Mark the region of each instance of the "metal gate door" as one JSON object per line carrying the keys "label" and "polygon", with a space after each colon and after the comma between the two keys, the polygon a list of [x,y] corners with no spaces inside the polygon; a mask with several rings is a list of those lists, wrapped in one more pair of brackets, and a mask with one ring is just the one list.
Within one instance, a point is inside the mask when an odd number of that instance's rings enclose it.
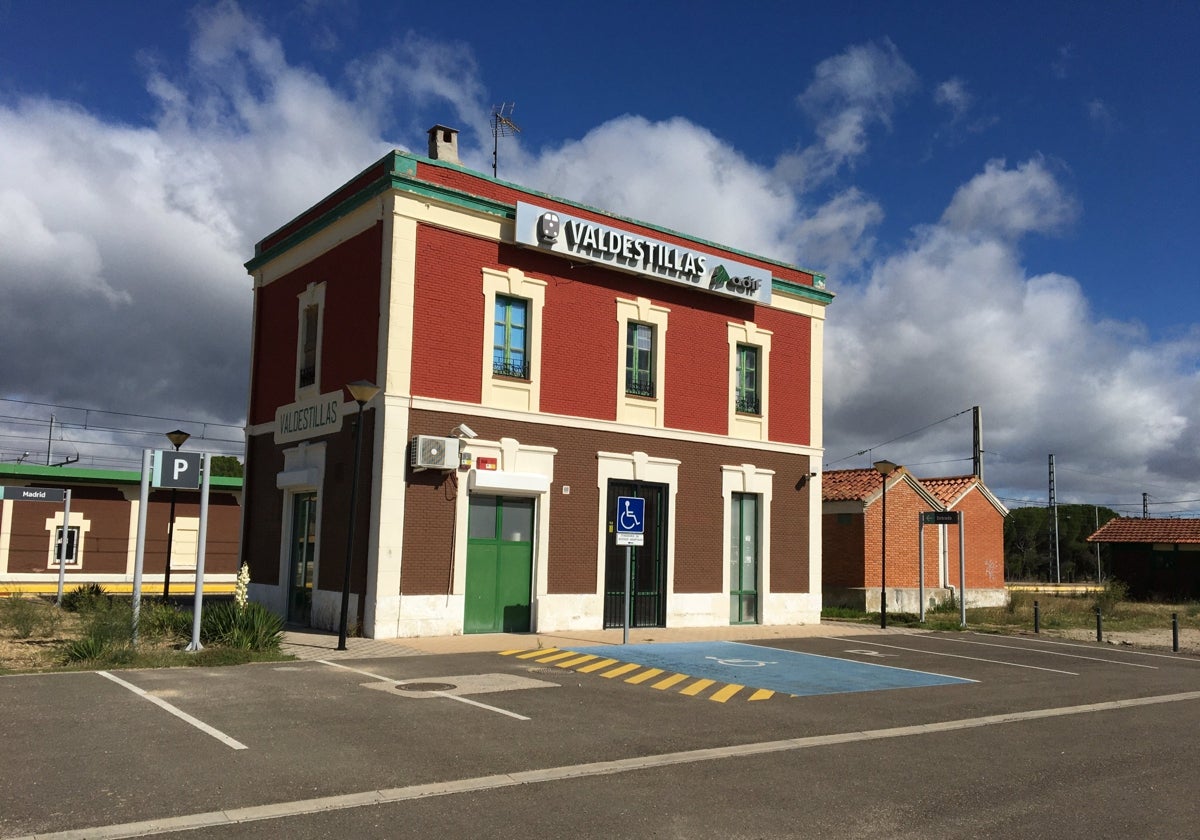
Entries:
{"label": "metal gate door", "polygon": [[[631,586],[632,596],[630,627],[665,627],[666,601],[668,502],[668,489],[666,485],[637,482],[609,480],[607,512],[608,518],[605,575],[605,592],[603,622],[604,627],[622,627],[624,622],[625,562],[628,549],[632,554]],[[645,530],[643,547],[616,546],[614,517],[618,496],[632,496],[645,499]]]}

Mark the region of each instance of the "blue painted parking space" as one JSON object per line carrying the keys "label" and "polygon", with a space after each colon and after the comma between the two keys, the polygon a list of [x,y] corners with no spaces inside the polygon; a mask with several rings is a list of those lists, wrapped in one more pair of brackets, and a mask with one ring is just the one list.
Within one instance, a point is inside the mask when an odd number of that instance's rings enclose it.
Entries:
{"label": "blue painted parking space", "polygon": [[742,643],[724,641],[585,647],[572,647],[571,650],[663,670],[716,681],[751,686],[799,696],[934,686],[976,682],[970,679]]}

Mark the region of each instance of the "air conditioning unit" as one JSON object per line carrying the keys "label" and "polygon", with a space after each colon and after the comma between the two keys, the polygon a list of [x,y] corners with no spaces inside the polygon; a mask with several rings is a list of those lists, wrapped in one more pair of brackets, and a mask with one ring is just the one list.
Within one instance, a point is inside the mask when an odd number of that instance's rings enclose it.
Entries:
{"label": "air conditioning unit", "polygon": [[459,455],[460,439],[453,438],[418,435],[412,438],[410,458],[410,465],[416,470],[432,469],[443,470],[453,470],[459,466]]}

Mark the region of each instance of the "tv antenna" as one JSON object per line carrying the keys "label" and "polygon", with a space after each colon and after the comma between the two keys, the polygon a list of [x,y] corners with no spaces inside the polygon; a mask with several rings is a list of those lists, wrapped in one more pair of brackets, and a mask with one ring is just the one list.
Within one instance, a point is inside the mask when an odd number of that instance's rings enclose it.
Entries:
{"label": "tv antenna", "polygon": [[498,151],[498,141],[501,136],[507,137],[520,132],[520,128],[512,121],[511,116],[515,107],[515,103],[503,103],[499,106],[492,106],[492,130],[494,142],[493,157],[493,178],[497,177]]}

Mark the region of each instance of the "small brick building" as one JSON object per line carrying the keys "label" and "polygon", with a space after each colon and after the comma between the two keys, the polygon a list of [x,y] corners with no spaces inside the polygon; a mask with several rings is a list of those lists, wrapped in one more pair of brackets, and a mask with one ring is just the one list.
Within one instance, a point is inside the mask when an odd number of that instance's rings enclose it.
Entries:
{"label": "small brick building", "polygon": [[[922,535],[924,543],[924,585],[927,606],[944,601],[960,588],[960,526],[965,563],[968,606],[989,606],[1007,603],[1004,581],[1003,523],[1007,510],[976,476],[918,479],[902,466],[887,477],[887,584],[889,610],[917,612],[920,606]],[[883,564],[883,477],[874,469],[827,471],[823,477],[823,586],[825,604],[877,611],[880,607],[881,572]],[[921,524],[923,513],[959,512],[962,524]]]}
{"label": "small brick building", "polygon": [[[358,422],[363,434],[350,579],[350,625],[373,637],[623,626],[626,553],[632,557],[632,627],[816,622],[820,611],[819,483],[806,478],[821,471],[822,341],[825,309],[832,299],[818,274],[496,180],[458,164],[455,131],[439,126],[430,131],[429,155],[389,154],[261,242],[247,268],[254,278],[255,314],[247,444],[244,558],[252,568],[252,595],[298,623],[333,629],[339,623]],[[644,499],[643,546],[618,546],[618,497]],[[381,388],[361,412],[342,387],[361,379]]]}
{"label": "small brick building", "polygon": [[[138,472],[17,464],[0,466],[0,486],[50,488],[71,491],[68,554],[63,576],[66,589],[96,582],[112,593],[132,593],[142,476]],[[60,563],[57,546],[63,528],[63,503],[0,500],[0,592],[57,592]],[[242,478],[212,477],[210,481],[205,550],[205,592],[232,592],[238,567]],[[171,561],[171,593],[183,595],[194,592],[200,510],[200,490],[177,490]],[[171,490],[150,490],[143,561],[143,594],[161,594],[167,555]]]}

